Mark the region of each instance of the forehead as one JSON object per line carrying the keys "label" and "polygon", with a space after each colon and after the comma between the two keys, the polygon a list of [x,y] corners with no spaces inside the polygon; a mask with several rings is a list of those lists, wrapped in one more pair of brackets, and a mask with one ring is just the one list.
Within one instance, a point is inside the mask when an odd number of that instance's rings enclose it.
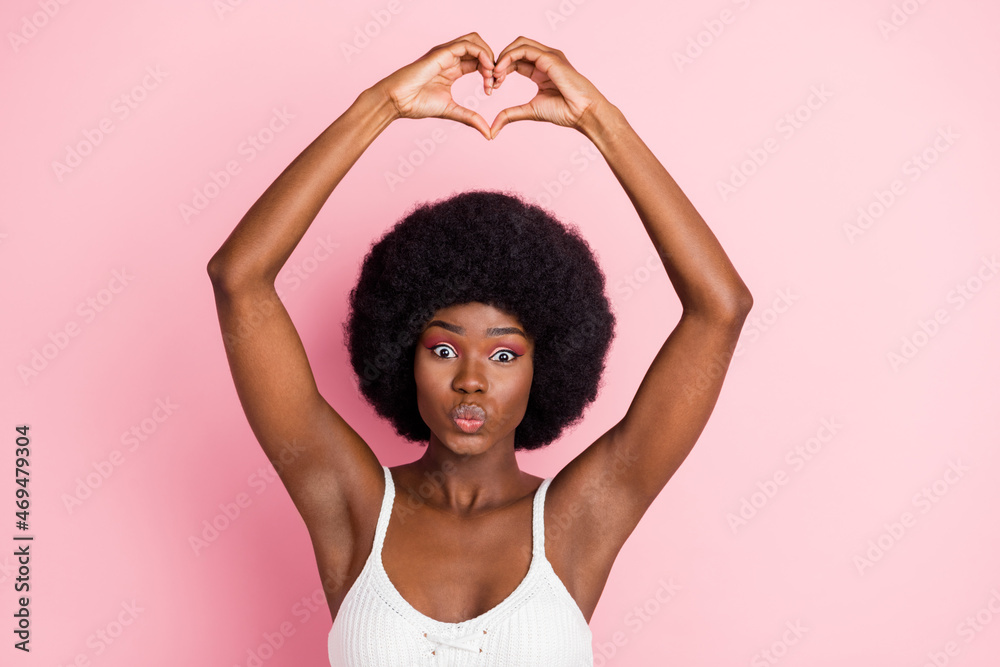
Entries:
{"label": "forehead", "polygon": [[509,334],[520,335],[526,339],[530,339],[522,324],[515,315],[489,305],[478,302],[471,302],[464,304],[458,304],[437,310],[424,326],[423,331],[444,329],[460,335],[485,335],[489,337]]}

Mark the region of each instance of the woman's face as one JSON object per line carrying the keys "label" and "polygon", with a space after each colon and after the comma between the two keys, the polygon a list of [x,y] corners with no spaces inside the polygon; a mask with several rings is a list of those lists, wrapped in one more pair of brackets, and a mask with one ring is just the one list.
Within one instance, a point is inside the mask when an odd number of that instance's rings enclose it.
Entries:
{"label": "woman's face", "polygon": [[457,454],[479,454],[501,441],[513,445],[514,431],[525,415],[533,374],[533,343],[516,317],[483,303],[473,302],[439,309],[425,326],[415,350],[414,367],[419,413],[431,431],[431,437]]}

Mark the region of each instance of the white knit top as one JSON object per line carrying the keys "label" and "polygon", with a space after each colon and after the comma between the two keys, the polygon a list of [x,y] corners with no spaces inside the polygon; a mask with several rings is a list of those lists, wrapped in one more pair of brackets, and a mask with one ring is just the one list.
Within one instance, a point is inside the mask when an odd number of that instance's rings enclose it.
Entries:
{"label": "white knit top", "polygon": [[544,549],[544,499],[551,478],[546,478],[536,491],[533,502],[532,558],[527,575],[512,593],[495,607],[472,619],[457,623],[446,623],[429,618],[415,609],[402,597],[388,577],[381,558],[382,547],[393,505],[395,488],[389,468],[384,466],[386,486],[371,552],[362,571],[346,595],[329,634],[328,645],[331,667],[459,667],[470,666],[511,667],[593,667],[592,632],[580,609],[552,568]]}

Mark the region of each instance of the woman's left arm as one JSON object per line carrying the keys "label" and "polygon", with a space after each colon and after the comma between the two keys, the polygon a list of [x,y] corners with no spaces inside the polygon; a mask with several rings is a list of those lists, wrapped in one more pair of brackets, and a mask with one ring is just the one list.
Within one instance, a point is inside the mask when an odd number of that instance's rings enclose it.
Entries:
{"label": "woman's left arm", "polygon": [[712,413],[741,330],[754,300],[712,231],[683,192],[618,109],[569,64],[562,52],[521,37],[499,54],[494,73],[498,89],[507,74],[516,71],[539,83],[539,94],[529,103],[502,111],[494,122],[493,137],[507,123],[519,120],[545,120],[576,129],[586,135],[601,152],[633,204],[657,252],[683,307],[682,316],[656,355],[624,417],[562,470],[564,491],[589,507],[582,515],[597,523],[592,527],[624,533],[610,543],[623,543],[643,514],[692,449]]}

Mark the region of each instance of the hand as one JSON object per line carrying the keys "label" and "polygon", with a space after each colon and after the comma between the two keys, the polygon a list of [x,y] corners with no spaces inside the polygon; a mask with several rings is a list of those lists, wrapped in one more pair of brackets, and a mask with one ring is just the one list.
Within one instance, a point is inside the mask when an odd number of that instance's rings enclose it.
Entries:
{"label": "hand", "polygon": [[478,70],[483,75],[485,94],[492,94],[494,56],[492,50],[477,33],[473,32],[450,42],[436,46],[419,59],[395,72],[375,85],[387,96],[400,118],[415,118],[438,117],[458,121],[479,130],[487,139],[492,139],[490,126],[481,115],[455,102],[451,90],[455,81],[466,74]]}
{"label": "hand", "polygon": [[496,80],[493,89],[498,89],[509,73],[516,72],[528,77],[538,85],[538,94],[527,103],[502,110],[493,121],[490,138],[494,138],[507,123],[523,120],[547,121],[584,132],[583,126],[601,105],[606,104],[607,100],[592,83],[574,69],[560,50],[552,49],[525,37],[519,37],[502,51],[496,62],[493,73]]}

